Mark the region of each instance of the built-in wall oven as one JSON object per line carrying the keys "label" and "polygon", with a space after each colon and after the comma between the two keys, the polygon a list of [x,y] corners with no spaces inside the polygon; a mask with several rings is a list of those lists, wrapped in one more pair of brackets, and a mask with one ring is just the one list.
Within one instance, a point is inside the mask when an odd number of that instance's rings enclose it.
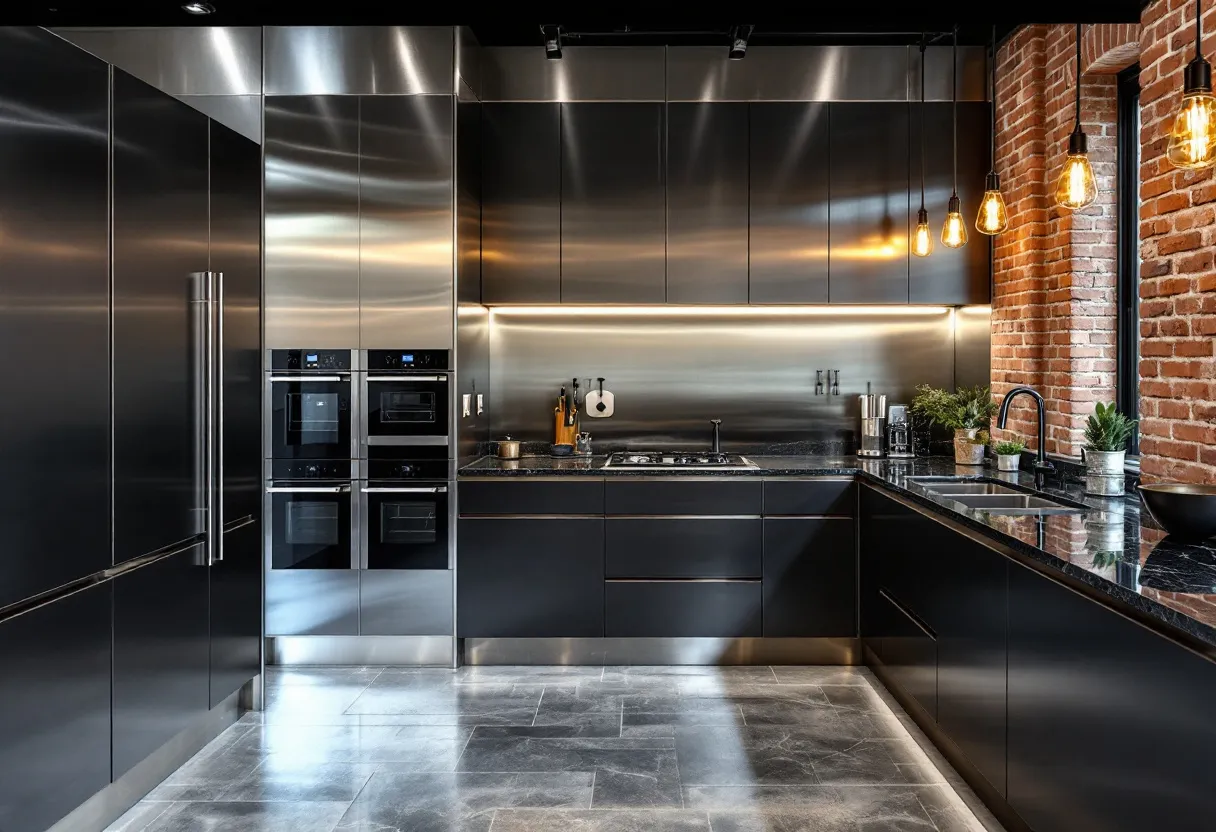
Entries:
{"label": "built-in wall oven", "polygon": [[357,386],[353,381],[352,350],[271,350],[270,369],[267,386],[267,412],[266,446],[269,458],[283,460],[351,460],[357,458]]}
{"label": "built-in wall oven", "polygon": [[364,406],[364,447],[387,446],[391,447],[416,446],[447,447],[449,443],[451,353],[446,350],[401,350],[368,350],[364,356],[366,371],[363,375],[362,395]]}

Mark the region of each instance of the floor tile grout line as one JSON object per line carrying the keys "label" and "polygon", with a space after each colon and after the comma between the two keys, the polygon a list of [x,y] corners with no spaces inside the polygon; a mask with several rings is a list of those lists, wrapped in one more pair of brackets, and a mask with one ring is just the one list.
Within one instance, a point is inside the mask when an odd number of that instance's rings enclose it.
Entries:
{"label": "floor tile grout line", "polygon": [[531,726],[535,728],[539,712],[547,686],[542,685],[542,689],[540,697],[539,697]]}
{"label": "floor tile grout line", "polygon": [[592,770],[593,776],[589,798],[588,809],[594,808],[594,798],[595,786],[598,773],[598,767]]}

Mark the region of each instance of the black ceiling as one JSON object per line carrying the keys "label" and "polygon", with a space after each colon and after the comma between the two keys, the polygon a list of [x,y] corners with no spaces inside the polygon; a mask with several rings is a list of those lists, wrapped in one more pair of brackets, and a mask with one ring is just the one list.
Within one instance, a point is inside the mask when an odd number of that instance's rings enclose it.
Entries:
{"label": "black ceiling", "polygon": [[[1002,36],[1022,23],[1109,22],[1137,22],[1144,0],[968,0],[906,0],[899,2],[836,0],[837,10],[826,12],[817,7],[800,22],[756,23],[751,42],[757,45],[849,43],[898,44],[918,42],[920,31],[945,32],[958,23],[962,43],[987,43],[994,23]],[[211,0],[216,13],[204,16],[187,14],[181,7],[186,0],[147,2],[50,0],[34,3],[9,0],[0,13],[0,23],[57,26],[278,25],[450,25],[452,21],[430,17],[427,9],[410,4],[353,0],[276,2],[253,0]],[[561,23],[567,45],[724,44],[730,24],[687,21],[682,23],[628,24],[605,22]],[[499,21],[471,26],[483,45],[541,45],[537,23]],[[554,20],[570,6],[534,11],[526,10],[518,16]],[[763,20],[763,7],[748,6],[748,10]],[[495,6],[492,18],[501,18],[504,6]],[[623,15],[631,9],[615,6],[614,13]],[[435,9],[450,14],[449,6]]]}

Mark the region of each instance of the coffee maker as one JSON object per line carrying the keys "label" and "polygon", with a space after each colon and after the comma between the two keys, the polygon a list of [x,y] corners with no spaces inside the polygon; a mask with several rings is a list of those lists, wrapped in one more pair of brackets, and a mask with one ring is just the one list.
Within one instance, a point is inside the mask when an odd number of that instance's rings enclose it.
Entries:
{"label": "coffee maker", "polygon": [[[884,455],[884,445],[886,437],[885,424],[886,398],[885,394],[873,394],[868,392],[859,396],[860,414],[860,435],[857,455],[860,457],[879,458]],[[871,388],[867,382],[867,391]]]}
{"label": "coffee maker", "polygon": [[908,405],[894,404],[889,407],[887,414],[886,433],[886,439],[887,457],[895,459],[906,459],[915,457],[912,440],[912,432]]}

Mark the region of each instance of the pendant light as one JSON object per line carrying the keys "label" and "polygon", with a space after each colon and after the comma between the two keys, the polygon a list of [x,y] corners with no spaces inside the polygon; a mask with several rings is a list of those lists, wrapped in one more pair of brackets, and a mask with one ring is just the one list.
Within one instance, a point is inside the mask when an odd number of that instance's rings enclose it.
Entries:
{"label": "pendant light", "polygon": [[996,113],[996,60],[997,52],[996,29],[994,24],[992,32],[991,61],[992,134],[991,155],[991,168],[986,178],[984,193],[976,220],[976,228],[980,233],[991,236],[1005,231],[1008,225],[1007,209],[1000,190],[1000,178],[995,169],[997,120]]}
{"label": "pendant light", "polygon": [[921,120],[920,145],[921,180],[920,185],[920,207],[918,213],[917,223],[912,244],[912,253],[919,257],[928,257],[933,251],[933,236],[929,225],[928,214],[925,204],[925,70],[926,42],[924,32],[922,34],[920,52],[921,59],[920,66],[920,116]]}
{"label": "pendant light", "polygon": [[1175,118],[1167,153],[1170,163],[1179,168],[1188,169],[1199,169],[1206,168],[1216,163],[1216,100],[1213,96],[1211,64],[1202,56],[1201,0],[1195,0],[1196,28],[1195,56],[1187,65],[1184,76],[1184,89],[1181,107]]}
{"label": "pendant light", "polygon": [[958,28],[956,24],[953,33],[952,69],[953,173],[953,187],[941,236],[942,244],[949,248],[962,248],[967,242],[966,226],[961,214],[961,202],[957,192],[957,63]]}
{"label": "pendant light", "polygon": [[1076,24],[1076,79],[1075,102],[1075,126],[1069,140],[1068,154],[1056,188],[1056,202],[1061,208],[1079,209],[1088,206],[1095,200],[1097,193],[1096,180],[1087,153],[1087,138],[1081,126],[1081,44],[1082,24]]}

